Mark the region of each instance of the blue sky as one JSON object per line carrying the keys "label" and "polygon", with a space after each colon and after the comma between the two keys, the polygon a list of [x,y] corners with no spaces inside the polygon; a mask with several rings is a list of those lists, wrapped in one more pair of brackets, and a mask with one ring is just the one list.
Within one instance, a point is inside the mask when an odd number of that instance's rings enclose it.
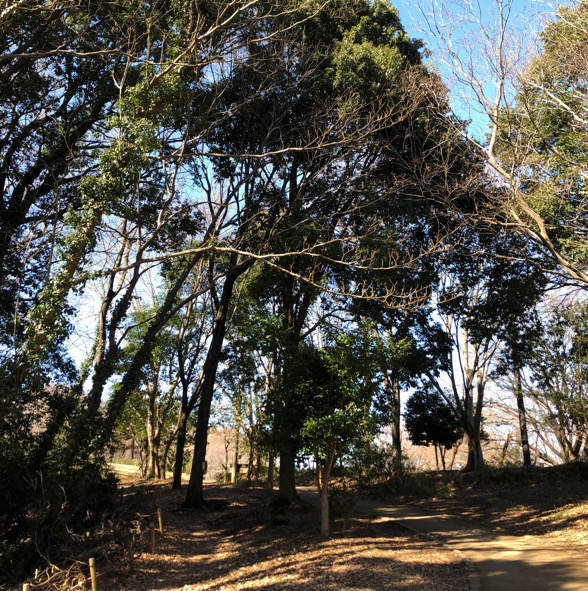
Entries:
{"label": "blue sky", "polygon": [[[495,33],[498,13],[497,0],[390,0],[398,10],[404,28],[411,37],[422,39],[432,54],[430,60],[433,66],[439,70],[450,91],[452,108],[463,119],[471,121],[470,132],[476,138],[483,139],[488,126],[488,119],[482,111],[471,90],[457,79],[452,69],[445,64],[448,58],[446,50],[442,42],[429,32],[429,27],[423,13],[430,15],[435,4],[437,14],[442,13],[443,32],[451,36],[459,59],[474,70],[483,84],[483,90],[490,98],[495,96],[495,76],[485,57],[498,37]],[[516,67],[522,67],[534,53],[538,34],[546,20],[552,20],[555,10],[555,3],[548,0],[504,0],[503,4],[510,10],[507,25],[509,33],[505,52]],[[480,27],[476,21],[481,21],[484,28],[489,34],[486,39],[480,33]]]}

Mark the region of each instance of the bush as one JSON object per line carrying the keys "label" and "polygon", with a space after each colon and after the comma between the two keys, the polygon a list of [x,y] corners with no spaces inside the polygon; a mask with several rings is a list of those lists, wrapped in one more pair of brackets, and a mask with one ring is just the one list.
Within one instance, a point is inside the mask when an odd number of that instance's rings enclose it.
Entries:
{"label": "bush", "polygon": [[1,489],[2,497],[9,500],[7,515],[2,517],[0,536],[0,580],[9,583],[22,579],[45,557],[53,561],[59,561],[59,549],[70,541],[72,536],[83,533],[99,522],[102,513],[114,505],[116,498],[116,476],[104,473],[102,467],[96,464],[89,464],[81,468],[72,469],[65,473],[47,470],[33,474],[12,473],[12,477],[4,480]]}

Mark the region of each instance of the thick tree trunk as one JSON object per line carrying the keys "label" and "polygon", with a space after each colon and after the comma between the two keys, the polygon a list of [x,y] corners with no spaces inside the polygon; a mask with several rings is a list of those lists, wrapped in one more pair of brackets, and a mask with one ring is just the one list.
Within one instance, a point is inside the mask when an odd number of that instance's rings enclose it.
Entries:
{"label": "thick tree trunk", "polygon": [[290,443],[285,443],[280,450],[279,490],[278,495],[281,500],[287,503],[291,503],[294,499],[296,495],[295,484],[295,459],[296,453],[294,450],[294,446]]}
{"label": "thick tree trunk", "polygon": [[474,434],[466,433],[466,437],[468,446],[468,454],[466,466],[464,467],[464,471],[468,472],[481,470],[484,466],[483,456],[479,432]]}
{"label": "thick tree trunk", "polygon": [[517,402],[519,424],[523,461],[524,466],[530,467],[532,463],[528,438],[528,434],[526,414],[524,399],[521,383],[521,371],[520,367],[516,367],[514,372],[515,382],[515,391]]}
{"label": "thick tree trunk", "polygon": [[471,389],[465,393],[465,413],[464,430],[468,445],[468,456],[466,465],[463,471],[478,471],[483,469],[484,465],[483,454],[481,444],[481,417],[484,389],[484,385],[479,378],[477,386],[477,400],[475,412],[473,406],[473,393]]}
{"label": "thick tree trunk", "polygon": [[201,386],[192,466],[186,498],[184,502],[184,506],[200,506],[204,503],[203,486],[208,430],[211,406],[221,350],[226,330],[226,321],[231,297],[236,279],[252,265],[250,261],[239,264],[228,273],[224,284],[221,298],[215,319],[212,339],[204,365],[202,386]]}

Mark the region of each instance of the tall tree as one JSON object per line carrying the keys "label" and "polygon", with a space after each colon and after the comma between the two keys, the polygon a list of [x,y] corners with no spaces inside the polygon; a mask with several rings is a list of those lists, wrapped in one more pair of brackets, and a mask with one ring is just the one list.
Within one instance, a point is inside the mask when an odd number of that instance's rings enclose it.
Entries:
{"label": "tall tree", "polygon": [[468,444],[468,460],[464,470],[479,470],[484,466],[480,435],[485,392],[501,343],[512,335],[511,329],[517,318],[522,316],[535,305],[542,292],[545,277],[533,264],[525,261],[509,260],[506,254],[518,240],[517,236],[506,233],[497,235],[468,232],[468,248],[461,251],[457,249],[446,261],[438,293],[437,313],[441,319],[440,324],[452,345],[442,375],[449,377],[450,395],[445,391],[440,377],[427,372],[427,379],[447,401],[461,420]]}
{"label": "tall tree", "polygon": [[588,350],[588,328],[587,319],[588,307],[584,302],[578,302],[553,309],[546,315],[543,334],[534,341],[533,351],[528,363],[529,377],[522,386],[526,396],[539,405],[543,428],[551,432],[556,445],[551,444],[551,453],[564,462],[587,458],[588,452]]}

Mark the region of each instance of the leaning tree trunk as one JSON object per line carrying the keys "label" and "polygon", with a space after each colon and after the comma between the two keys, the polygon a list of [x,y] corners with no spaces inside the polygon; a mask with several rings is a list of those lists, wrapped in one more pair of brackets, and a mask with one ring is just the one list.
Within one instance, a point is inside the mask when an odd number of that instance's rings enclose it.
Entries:
{"label": "leaning tree trunk", "polygon": [[192,468],[186,498],[184,502],[184,506],[202,506],[204,502],[203,487],[209,420],[217,370],[226,329],[226,321],[234,286],[236,279],[250,267],[252,263],[247,261],[236,266],[227,274],[215,320],[212,338],[203,369],[203,379],[201,388],[199,393],[200,397],[196,429]]}

